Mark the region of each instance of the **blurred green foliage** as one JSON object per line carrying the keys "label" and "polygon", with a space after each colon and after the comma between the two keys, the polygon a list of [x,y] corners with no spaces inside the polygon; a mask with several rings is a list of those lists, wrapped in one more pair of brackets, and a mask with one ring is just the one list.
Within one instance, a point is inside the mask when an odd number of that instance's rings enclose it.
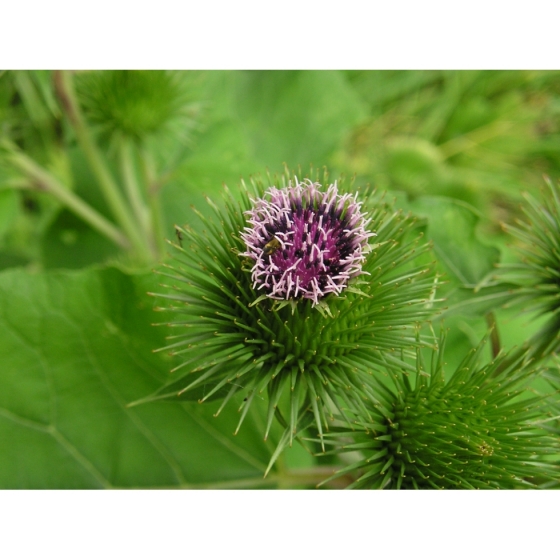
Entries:
{"label": "blurred green foliage", "polygon": [[[500,235],[499,223],[516,217],[521,191],[539,189],[544,173],[554,178],[560,176],[560,159],[557,147],[560,136],[560,74],[555,72],[521,71],[250,71],[244,72],[215,71],[174,73],[84,72],[76,75],[77,91],[85,115],[98,135],[98,142],[111,160],[115,133],[142,139],[157,156],[165,236],[172,236],[172,225],[197,219],[188,210],[190,203],[201,207],[204,194],[217,198],[223,182],[234,188],[240,177],[267,171],[281,172],[285,163],[291,168],[308,168],[310,164],[358,178],[392,192],[403,192],[412,200],[424,195],[440,195],[470,203],[484,218],[480,223],[483,233]],[[46,71],[4,72],[0,77],[0,117],[2,136],[9,138],[102,212],[107,212],[84,168],[83,159],[55,91],[51,73]],[[17,208],[12,208],[2,221],[16,221],[10,231],[1,230],[2,257],[9,254],[43,266],[50,264],[41,245],[47,230],[68,246],[74,238],[65,228],[56,226],[56,215],[62,210],[40,194],[27,191]],[[0,180],[15,179],[13,170],[1,165]],[[66,262],[56,262],[55,266],[73,266],[73,257]],[[97,254],[90,262],[102,261],[107,255]]]}
{"label": "blurred green foliage", "polygon": [[[241,177],[293,169],[326,166],[332,175],[357,176],[356,184],[372,184],[422,219],[424,231],[433,242],[441,278],[441,295],[447,297],[448,359],[452,368],[482,337],[500,300],[493,297],[493,276],[496,264],[513,259],[500,223],[516,221],[523,191],[538,192],[546,174],[555,182],[560,178],[560,71],[428,71],[313,71],[79,72],[74,75],[42,71],[3,71],[0,76],[0,282],[3,372],[0,377],[0,455],[18,458],[0,463],[0,487],[217,486],[297,486],[309,483],[301,473],[311,467],[329,470],[331,462],[293,448],[266,481],[259,481],[267,462],[266,446],[255,429],[233,440],[226,417],[214,422],[207,407],[178,403],[132,413],[125,404],[150,392],[167,374],[169,364],[150,355],[165,333],[139,326],[152,322],[151,303],[142,296],[158,282],[145,272],[166,256],[162,240],[175,238],[174,224],[202,226],[191,205],[204,212],[207,196],[220,204],[223,183],[234,192]],[[511,312],[496,311],[503,345],[522,343],[539,326]],[[90,220],[63,194],[69,192],[95,214]],[[107,195],[107,176],[111,177],[118,201]],[[218,468],[225,460],[231,468]]]}

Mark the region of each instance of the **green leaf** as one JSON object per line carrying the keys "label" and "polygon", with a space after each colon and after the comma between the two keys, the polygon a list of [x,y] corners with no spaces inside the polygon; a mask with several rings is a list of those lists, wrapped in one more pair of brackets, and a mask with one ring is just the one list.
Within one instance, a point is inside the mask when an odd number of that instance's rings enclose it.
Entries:
{"label": "green leaf", "polygon": [[459,201],[443,197],[429,196],[423,196],[409,205],[410,209],[420,216],[428,218],[428,237],[433,240],[435,253],[439,258],[449,275],[465,287],[474,287],[495,271],[495,264],[499,261],[500,250],[484,243],[477,237],[476,228],[480,217],[467,205]]}
{"label": "green leaf", "polygon": [[338,147],[350,130],[367,116],[365,104],[340,71],[253,71],[249,72],[237,72],[214,75],[213,91],[217,92],[215,101],[217,114],[234,121],[239,127],[241,137],[237,141],[248,141],[255,158],[273,171],[281,171],[284,161],[292,168],[300,164],[306,170],[312,162],[317,166],[327,163],[325,159]]}
{"label": "green leaf", "polygon": [[42,264],[48,268],[78,268],[105,261],[119,252],[117,246],[94,230],[87,224],[69,211],[64,209],[55,219],[41,240]]}
{"label": "green leaf", "polygon": [[0,273],[0,353],[3,357],[0,384],[0,454],[9,460],[0,461],[0,488],[63,488],[243,486],[273,484],[262,479],[271,451],[260,437],[261,426],[255,427],[258,417],[247,419],[242,434],[231,436],[239,416],[235,410],[225,411],[217,420],[212,417],[215,407],[195,404],[150,404],[129,409],[127,404],[155,390],[168,373],[169,359],[151,351],[162,344],[165,329],[150,327],[160,317],[152,311],[153,301],[145,292],[155,287],[151,275],[128,275],[116,269],[92,269],[78,272],[53,272],[37,276],[21,270],[11,270]]}

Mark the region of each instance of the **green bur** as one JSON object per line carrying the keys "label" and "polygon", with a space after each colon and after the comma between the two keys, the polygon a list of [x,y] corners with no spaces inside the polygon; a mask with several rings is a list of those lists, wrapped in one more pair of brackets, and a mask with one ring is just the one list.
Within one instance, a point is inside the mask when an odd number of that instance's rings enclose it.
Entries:
{"label": "green bur", "polygon": [[560,450],[558,443],[544,426],[550,413],[546,396],[539,396],[527,386],[542,373],[533,369],[526,353],[503,354],[487,365],[479,365],[486,340],[471,352],[446,382],[444,375],[443,338],[439,350],[433,351],[431,367],[425,370],[421,351],[417,351],[417,361],[412,371],[400,370],[389,364],[372,378],[370,393],[380,395],[370,413],[369,422],[357,417],[326,436],[335,447],[334,453],[358,451],[362,457],[337,473],[333,478],[344,475],[352,477],[351,488],[427,489],[432,488],[459,489],[528,488],[557,483],[560,474],[556,459]]}
{"label": "green bur", "polygon": [[191,80],[191,73],[172,71],[96,71],[77,74],[77,89],[88,117],[107,137],[122,136],[142,143],[149,135],[166,134],[174,134],[180,131],[180,136],[188,136],[195,124],[194,120],[198,111],[198,106],[193,100]]}

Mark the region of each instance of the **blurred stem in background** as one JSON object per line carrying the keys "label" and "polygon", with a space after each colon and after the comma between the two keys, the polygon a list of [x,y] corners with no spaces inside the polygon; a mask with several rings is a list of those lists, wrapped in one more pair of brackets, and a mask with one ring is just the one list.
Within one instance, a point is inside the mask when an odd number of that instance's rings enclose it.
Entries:
{"label": "blurred stem in background", "polygon": [[[544,173],[556,178],[560,168],[557,146],[560,136],[560,74],[554,72],[430,71],[290,71],[234,72],[88,71],[80,72],[14,71],[0,73],[0,130],[11,171],[0,168],[0,187],[29,190],[19,201],[38,202],[35,212],[18,211],[19,237],[6,227],[6,250],[45,267],[76,267],[126,256],[127,264],[142,266],[160,260],[164,253],[164,238],[173,235],[172,225],[198,219],[189,214],[188,207],[218,193],[223,183],[234,186],[240,177],[266,171],[281,172],[285,161],[291,168],[327,165],[333,172],[353,176],[396,195],[402,207],[424,196],[438,196],[468,203],[483,216],[479,228],[486,239],[508,252],[499,223],[516,219],[521,189],[537,190]],[[88,260],[75,257],[88,234],[92,248]],[[201,107],[206,107],[203,134],[198,134]],[[36,166],[31,173],[31,162],[44,171],[39,189]],[[72,224],[61,204],[77,217]],[[196,151],[191,140],[197,130]],[[45,181],[46,173],[59,182]],[[74,248],[68,241],[73,234]]]}
{"label": "blurred stem in background", "polygon": [[143,184],[146,189],[146,195],[148,203],[150,224],[152,229],[153,234],[152,241],[157,245],[154,249],[157,254],[163,254],[164,242],[163,235],[159,235],[163,233],[162,212],[160,198],[160,193],[162,180],[158,180],[154,159],[150,151],[144,148],[140,148],[139,153],[139,158]]}
{"label": "blurred stem in background", "polygon": [[130,245],[129,239],[116,227],[102,215],[89,205],[51,174],[7,140],[3,140],[1,145],[9,162],[18,169],[28,178],[29,182],[19,182],[13,185],[22,188],[33,188],[47,192],[95,229],[110,240],[123,249],[128,249]]}
{"label": "blurred stem in background", "polygon": [[[178,161],[176,151],[184,155],[197,110],[196,104],[192,104],[189,87],[190,73],[180,72],[115,71],[74,73],[67,71],[42,72],[18,71],[3,75],[6,101],[0,144],[5,177],[1,177],[4,188],[46,193],[125,253],[130,266],[143,268],[161,260],[163,253],[164,232],[160,198],[162,185],[171,176]],[[86,176],[80,162],[81,154],[88,170]]]}
{"label": "blurred stem in background", "polygon": [[127,175],[123,177],[129,199],[127,204],[102,155],[96,144],[84,119],[77,100],[70,71],[56,71],[54,75],[55,87],[64,109],[75,131],[78,141],[86,156],[91,169],[97,178],[100,189],[116,220],[125,232],[134,250],[135,255],[140,263],[148,263],[152,260],[157,260],[157,256],[150,249],[150,244],[147,240],[149,234],[145,229],[145,225],[138,215],[134,216],[136,207],[139,202],[138,192],[131,197],[130,189],[137,190],[136,186],[132,185],[130,165],[123,166],[123,172]]}

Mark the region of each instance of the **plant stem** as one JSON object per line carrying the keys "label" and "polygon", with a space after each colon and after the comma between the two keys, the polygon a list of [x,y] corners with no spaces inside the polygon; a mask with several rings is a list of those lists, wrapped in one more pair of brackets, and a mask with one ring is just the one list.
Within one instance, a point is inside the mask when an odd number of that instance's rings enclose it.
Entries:
{"label": "plant stem", "polygon": [[[36,185],[39,189],[51,194],[67,207],[91,226],[123,249],[129,249],[130,245],[129,241],[123,233],[103,216],[70,190],[62,185],[57,179],[26,155],[10,150],[8,157],[12,163],[30,178]],[[24,185],[17,185],[20,188]]]}
{"label": "plant stem", "polygon": [[54,74],[55,86],[64,108],[73,126],[80,144],[87,158],[91,168],[97,178],[103,194],[116,220],[122,227],[139,257],[149,263],[152,259],[149,250],[140,232],[141,225],[135,222],[115,181],[104,161],[101,153],[95,144],[79,108],[72,82],[70,71],[56,71]]}
{"label": "plant stem", "polygon": [[121,171],[126,193],[137,222],[141,225],[141,229],[144,235],[146,245],[150,247],[154,258],[157,259],[157,251],[154,250],[154,244],[152,240],[153,235],[151,228],[150,217],[141,192],[141,188],[137,180],[132,151],[132,147],[129,141],[122,136],[119,142],[119,156]]}
{"label": "plant stem", "polygon": [[153,234],[152,238],[155,244],[158,255],[162,255],[165,249],[164,242],[164,233],[162,223],[162,213],[159,195],[161,187],[158,183],[155,170],[155,166],[152,155],[148,150],[141,148],[140,153],[140,157],[141,167],[146,187],[147,198],[152,222],[151,225]]}

